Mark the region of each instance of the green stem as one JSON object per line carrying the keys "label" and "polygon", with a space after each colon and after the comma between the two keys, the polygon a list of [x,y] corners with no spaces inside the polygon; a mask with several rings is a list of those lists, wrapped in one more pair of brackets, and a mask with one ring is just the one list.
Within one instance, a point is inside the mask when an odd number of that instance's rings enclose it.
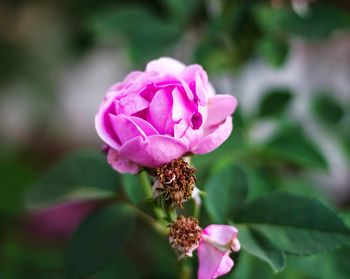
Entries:
{"label": "green stem", "polygon": [[194,217],[198,219],[200,215],[201,209],[201,205],[196,203],[195,201],[194,203],[193,213],[193,217]]}
{"label": "green stem", "polygon": [[188,258],[183,258],[179,263],[180,270],[179,275],[179,279],[191,279],[193,274],[193,272],[191,264]]}
{"label": "green stem", "polygon": [[167,201],[166,201],[161,198],[160,197],[159,203],[160,201],[161,207],[165,215],[165,218],[171,223],[176,221],[177,217],[177,213],[175,209],[172,204]]}
{"label": "green stem", "polygon": [[[149,199],[153,200],[153,195],[152,188],[148,175],[146,171],[144,171],[139,174],[139,179],[145,195],[145,199]],[[162,210],[156,205],[154,201],[153,202],[153,210],[156,216],[159,221],[164,223],[164,218],[165,216]]]}
{"label": "green stem", "polygon": [[161,223],[156,220],[137,207],[133,205],[130,204],[131,208],[138,214],[138,216],[146,222],[150,224],[156,231],[163,235],[167,236],[169,232],[169,229]]}
{"label": "green stem", "polygon": [[148,175],[146,171],[142,171],[139,175],[139,179],[145,195],[146,200],[147,199],[152,199],[153,197],[152,189],[151,186]]}
{"label": "green stem", "polygon": [[167,217],[168,218],[170,222],[175,222],[177,218],[177,213],[175,209],[170,207],[166,209],[166,213]]}

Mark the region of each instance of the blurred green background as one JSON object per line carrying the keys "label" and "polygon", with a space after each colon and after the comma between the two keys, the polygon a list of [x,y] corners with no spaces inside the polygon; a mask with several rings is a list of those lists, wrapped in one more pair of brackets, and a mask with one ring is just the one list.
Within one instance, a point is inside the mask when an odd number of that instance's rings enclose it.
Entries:
{"label": "blurred green background", "polygon": [[[63,255],[67,237],[61,216],[49,217],[57,227],[51,235],[50,230],[34,224],[28,202],[28,192],[34,181],[72,150],[85,148],[99,150],[100,142],[94,130],[94,116],[107,88],[133,69],[143,69],[147,61],[163,56],[172,56],[187,64],[198,63],[203,65],[218,93],[233,94],[239,99],[239,108],[234,118],[235,130],[228,142],[212,154],[195,158],[194,163],[199,170],[199,188],[203,188],[208,179],[207,171],[233,160],[247,171],[251,197],[260,195],[274,189],[283,189],[315,197],[339,209],[346,218],[350,220],[350,110],[350,1],[294,0],[249,1],[239,0],[173,0],[128,1],[66,0],[57,1],[41,0],[2,0],[0,4],[0,196],[0,278],[63,278]],[[145,226],[138,224],[138,240],[128,244],[127,249],[115,259],[115,263],[90,278],[172,278],[175,268],[175,255],[168,247],[165,239],[160,240]],[[275,276],[270,266],[243,252],[238,257],[236,270],[227,278],[348,278],[350,249],[346,247],[336,251],[306,258],[287,257],[288,268]],[[240,202],[234,192],[233,201]],[[47,190],[49,197],[56,195]]]}

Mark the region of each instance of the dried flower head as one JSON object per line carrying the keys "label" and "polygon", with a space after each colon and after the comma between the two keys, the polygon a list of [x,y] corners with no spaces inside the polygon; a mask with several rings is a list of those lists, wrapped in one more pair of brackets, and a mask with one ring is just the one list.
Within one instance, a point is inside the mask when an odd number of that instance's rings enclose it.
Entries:
{"label": "dried flower head", "polygon": [[187,256],[191,257],[194,250],[198,248],[202,230],[199,226],[197,218],[189,217],[179,216],[176,221],[170,225],[169,236],[169,242],[171,246],[176,252],[180,258]]}
{"label": "dried flower head", "polygon": [[181,207],[183,202],[191,198],[193,190],[194,190],[196,181],[195,173],[195,169],[182,159],[177,159],[156,169],[155,173],[156,179],[155,190],[159,192],[165,200],[169,199]]}

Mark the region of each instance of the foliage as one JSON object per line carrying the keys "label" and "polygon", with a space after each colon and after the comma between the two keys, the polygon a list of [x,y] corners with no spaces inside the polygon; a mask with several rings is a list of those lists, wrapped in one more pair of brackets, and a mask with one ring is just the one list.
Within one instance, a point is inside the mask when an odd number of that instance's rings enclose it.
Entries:
{"label": "foliage", "polygon": [[[347,260],[350,256],[349,214],[322,192],[313,174],[330,172],[328,159],[302,123],[291,120],[288,115],[295,93],[284,87],[269,89],[259,103],[256,113],[248,117],[242,110],[235,113],[234,121],[235,131],[225,144],[213,153],[193,158],[193,164],[198,170],[197,185],[204,193],[202,197],[203,209],[200,213],[202,225],[213,223],[230,223],[238,226],[242,250],[235,258],[235,269],[226,278],[275,278],[347,278],[349,273]],[[135,176],[116,174],[107,163],[104,155],[96,151],[86,150],[69,155],[52,167],[44,175],[33,181],[38,171],[30,166],[30,159],[36,156],[35,150],[22,155],[26,160],[5,157],[0,160],[1,185],[0,189],[1,245],[0,278],[62,278],[62,273],[68,278],[173,278],[176,271],[175,256],[168,246],[166,239],[150,229],[136,210],[136,205],[148,214],[153,215],[152,206]],[[223,71],[237,71],[253,58],[259,58],[274,67],[282,67],[288,58],[291,38],[322,42],[350,29],[350,15],[341,2],[313,1],[309,13],[304,16],[298,14],[287,4],[277,8],[271,6],[270,1],[221,1],[217,1],[184,0],[132,1],[128,5],[123,1],[62,1],[57,8],[64,26],[70,27],[66,34],[56,33],[65,49],[63,54],[59,52],[59,46],[55,44],[51,50],[57,57],[54,63],[37,55],[38,50],[18,39],[0,38],[0,82],[7,82],[20,77],[29,80],[33,99],[42,101],[43,92],[52,92],[52,69],[66,62],[79,58],[96,46],[122,47],[136,66],[143,66],[147,60],[181,51],[189,60],[201,64],[211,73]],[[79,226],[66,244],[38,239],[28,231],[22,221],[26,214],[23,209],[38,210],[65,202],[90,199],[104,201],[101,207],[89,214]],[[331,92],[323,90],[312,97],[310,107],[314,120],[339,141],[350,166],[350,105],[340,101]],[[263,120],[273,121],[277,128],[266,141],[257,143],[250,135],[255,124]],[[183,48],[187,41],[192,49]],[[51,102],[55,99],[47,98],[43,102]],[[43,47],[50,49],[43,39]],[[16,1],[17,5],[28,1]],[[45,163],[53,160],[47,157]]]}
{"label": "foliage", "polygon": [[133,229],[135,214],[127,205],[121,204],[115,204],[100,209],[92,214],[83,222],[75,233],[68,246],[65,267],[66,265],[66,278],[80,278],[88,276],[97,271],[109,263],[114,256],[116,256],[128,238]]}

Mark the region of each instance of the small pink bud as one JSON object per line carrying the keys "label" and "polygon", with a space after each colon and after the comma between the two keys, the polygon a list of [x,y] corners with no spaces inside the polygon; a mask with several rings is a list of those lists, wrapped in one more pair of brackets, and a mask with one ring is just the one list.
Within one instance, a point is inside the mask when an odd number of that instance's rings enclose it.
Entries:
{"label": "small pink bud", "polygon": [[238,231],[235,227],[227,225],[213,225],[215,224],[207,226],[204,230],[203,228],[201,239],[198,248],[199,265],[198,276],[199,279],[212,279],[227,274],[232,268],[234,264],[233,260],[231,259],[229,255],[231,251],[237,252],[240,248],[240,244],[237,238]]}

